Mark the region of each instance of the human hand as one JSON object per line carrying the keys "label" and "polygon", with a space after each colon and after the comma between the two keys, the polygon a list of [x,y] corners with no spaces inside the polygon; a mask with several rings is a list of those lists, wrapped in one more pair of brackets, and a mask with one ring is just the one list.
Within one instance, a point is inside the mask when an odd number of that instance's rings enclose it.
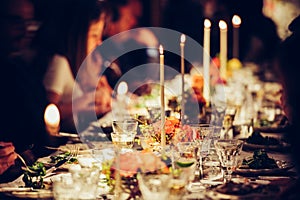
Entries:
{"label": "human hand", "polygon": [[111,109],[112,93],[112,89],[109,85],[107,81],[106,77],[102,77],[99,82],[98,86],[96,90],[95,99],[95,110],[97,114],[98,115],[106,113],[110,111]]}
{"label": "human hand", "polygon": [[77,99],[73,102],[73,111],[78,112],[89,112],[93,111],[94,112],[98,115],[103,114],[111,110],[111,104],[112,96],[111,98],[112,90],[108,84],[105,77],[103,79],[101,78],[97,87],[94,91],[87,92],[81,97]]}
{"label": "human hand", "polygon": [[17,157],[17,153],[15,152],[15,148],[11,142],[1,142],[0,140],[0,175],[2,174],[9,168],[16,163],[15,162],[15,161]]}

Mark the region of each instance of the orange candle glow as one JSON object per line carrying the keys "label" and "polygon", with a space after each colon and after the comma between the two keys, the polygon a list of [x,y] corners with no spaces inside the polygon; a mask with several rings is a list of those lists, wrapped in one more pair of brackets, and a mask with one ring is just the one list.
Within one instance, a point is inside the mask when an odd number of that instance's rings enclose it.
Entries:
{"label": "orange candle glow", "polygon": [[54,104],[50,104],[46,107],[44,115],[44,121],[46,126],[46,130],[47,130],[49,134],[53,135],[57,135],[59,133],[60,121],[60,114],[58,109],[56,105]]}

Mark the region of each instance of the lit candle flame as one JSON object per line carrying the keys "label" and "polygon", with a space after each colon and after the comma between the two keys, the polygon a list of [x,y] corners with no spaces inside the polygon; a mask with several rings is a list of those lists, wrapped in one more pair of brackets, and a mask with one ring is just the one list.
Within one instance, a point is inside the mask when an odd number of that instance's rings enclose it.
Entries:
{"label": "lit candle flame", "polygon": [[183,33],[181,36],[181,43],[185,43],[186,37]]}
{"label": "lit candle flame", "polygon": [[128,90],[128,86],[126,82],[122,81],[122,83],[121,81],[117,89],[117,93],[120,95],[122,95],[126,94]]}
{"label": "lit candle flame", "polygon": [[224,30],[227,29],[227,25],[225,21],[221,20],[220,19],[219,25],[220,29]]}
{"label": "lit candle flame", "polygon": [[47,125],[55,127],[59,127],[60,119],[60,114],[58,109],[56,105],[54,104],[49,104],[46,108],[44,115],[44,120],[46,124]]}
{"label": "lit candle flame", "polygon": [[159,51],[162,56],[163,54],[163,50],[164,52],[163,47],[161,44],[159,47]]}
{"label": "lit candle flame", "polygon": [[234,15],[232,19],[232,21],[233,25],[238,26],[241,24],[241,19],[238,15]]}
{"label": "lit candle flame", "polygon": [[205,18],[204,23],[205,28],[210,28],[211,27],[211,23],[210,20],[206,19]]}

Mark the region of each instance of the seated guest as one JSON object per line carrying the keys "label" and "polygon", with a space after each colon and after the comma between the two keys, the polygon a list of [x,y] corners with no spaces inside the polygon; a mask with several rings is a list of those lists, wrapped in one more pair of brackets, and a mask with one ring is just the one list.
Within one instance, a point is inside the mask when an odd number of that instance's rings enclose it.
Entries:
{"label": "seated guest", "polygon": [[[300,44],[300,16],[298,16],[289,26],[290,31],[292,31],[292,35],[287,38],[281,43],[278,56],[279,60],[278,64],[279,73],[283,86],[284,95],[282,97],[284,110],[289,119],[291,126],[290,130],[288,132],[288,136],[292,144],[292,153],[294,161],[298,170],[300,169],[300,158],[298,154],[300,151],[300,145],[299,147],[300,137],[299,133],[300,129],[300,108],[299,104],[300,100],[300,91],[298,86],[299,82],[300,67],[298,59],[298,52],[297,50]],[[299,199],[300,195],[299,188],[299,182],[292,190],[288,190],[281,199]]]}
{"label": "seated guest", "polygon": [[[92,52],[95,47],[101,43],[102,33],[106,15],[106,7],[104,1],[92,0],[67,0],[63,1],[54,1],[58,4],[53,3],[52,6],[53,11],[44,24],[39,33],[38,39],[41,50],[40,61],[37,62],[39,67],[44,68],[43,81],[44,85],[47,91],[47,96],[49,101],[57,105],[61,114],[61,128],[63,131],[74,132],[81,131],[88,125],[89,121],[83,123],[76,127],[81,119],[77,118],[74,114],[82,113],[89,113],[93,115],[101,116],[110,110],[111,96],[111,89],[104,78],[100,79],[101,67],[101,56],[96,52]],[[84,121],[86,121],[86,115],[84,114]]]}
{"label": "seated guest", "polygon": [[0,182],[5,182],[13,180],[22,174],[21,166],[22,166],[21,160],[17,159],[17,154],[20,154],[29,165],[36,161],[37,158],[48,153],[42,147],[48,144],[49,138],[45,128],[43,117],[45,109],[48,103],[44,89],[34,73],[31,65],[32,57],[30,46],[32,38],[32,33],[27,32],[33,30],[29,27],[34,23],[34,6],[30,0],[2,0],[0,3],[0,59],[2,74],[0,81],[1,91],[3,96],[0,100],[1,110],[1,115],[0,138]]}
{"label": "seated guest", "polygon": [[269,70],[274,71],[273,67],[274,59],[276,55],[276,51],[278,46],[281,41],[278,34],[276,25],[272,19],[267,17],[263,13],[263,0],[258,0],[254,1],[250,1],[236,2],[237,12],[242,19],[242,23],[240,29],[240,60],[244,62],[252,62],[257,64],[264,70]]}
{"label": "seated guest", "polygon": [[101,47],[98,49],[106,60],[113,62],[104,72],[108,80],[111,87],[115,88],[120,78],[126,74],[131,77],[125,80],[128,84],[130,92],[134,92],[139,95],[150,92],[144,84],[149,80],[158,77],[158,71],[152,66],[144,66],[143,68],[144,72],[140,73],[134,70],[136,67],[156,61],[158,57],[158,41],[152,30],[145,28],[139,28],[139,20],[142,14],[142,4],[140,0],[112,0],[109,1],[112,11],[112,16],[104,31],[103,37],[105,40],[108,49],[102,49]]}

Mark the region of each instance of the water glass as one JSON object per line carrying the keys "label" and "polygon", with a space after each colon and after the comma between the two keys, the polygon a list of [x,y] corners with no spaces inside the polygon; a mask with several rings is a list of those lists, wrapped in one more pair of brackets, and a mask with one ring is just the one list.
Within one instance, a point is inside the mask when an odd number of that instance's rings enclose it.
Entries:
{"label": "water glass", "polygon": [[113,132],[118,133],[135,133],[136,135],[137,131],[138,123],[136,120],[132,119],[125,119],[127,120],[116,121],[116,120],[112,122],[112,124]]}
{"label": "water glass", "polygon": [[167,200],[170,192],[170,188],[169,184],[172,177],[168,174],[155,174],[139,173],[138,176],[139,188],[142,194],[144,200],[150,200],[154,199]]}
{"label": "water glass", "polygon": [[75,196],[77,196],[80,190],[80,185],[77,185],[74,181],[71,176],[62,176],[57,179],[53,180],[53,193],[54,199],[59,200],[70,200],[74,199]]}
{"label": "water glass", "polygon": [[183,189],[190,184],[191,184],[195,177],[196,169],[198,167],[197,158],[197,144],[193,142],[178,142],[172,156],[172,170],[173,178],[171,182],[172,184],[171,186],[172,190],[181,190]]}
{"label": "water glass", "polygon": [[215,144],[216,150],[220,160],[223,172],[224,183],[225,182],[229,182],[231,179],[232,172],[242,163],[240,156],[242,150],[243,142],[242,140],[230,139],[220,139],[215,141]]}
{"label": "water glass", "polygon": [[97,198],[97,194],[98,184],[100,173],[100,169],[96,167],[86,168],[77,167],[75,168],[70,169],[71,175],[72,176],[63,176],[57,180],[53,181],[53,190],[54,198],[57,200],[71,200],[75,199],[86,200],[93,200]]}
{"label": "water glass", "polygon": [[136,133],[132,132],[112,132],[111,135],[112,141],[115,147],[120,149],[125,148],[129,148],[129,149],[133,147],[134,143],[134,141]]}
{"label": "water glass", "polygon": [[276,108],[275,103],[271,102],[263,102],[262,106],[259,111],[260,115],[259,118],[262,120],[266,120],[270,122],[273,122],[275,120],[276,114]]}

